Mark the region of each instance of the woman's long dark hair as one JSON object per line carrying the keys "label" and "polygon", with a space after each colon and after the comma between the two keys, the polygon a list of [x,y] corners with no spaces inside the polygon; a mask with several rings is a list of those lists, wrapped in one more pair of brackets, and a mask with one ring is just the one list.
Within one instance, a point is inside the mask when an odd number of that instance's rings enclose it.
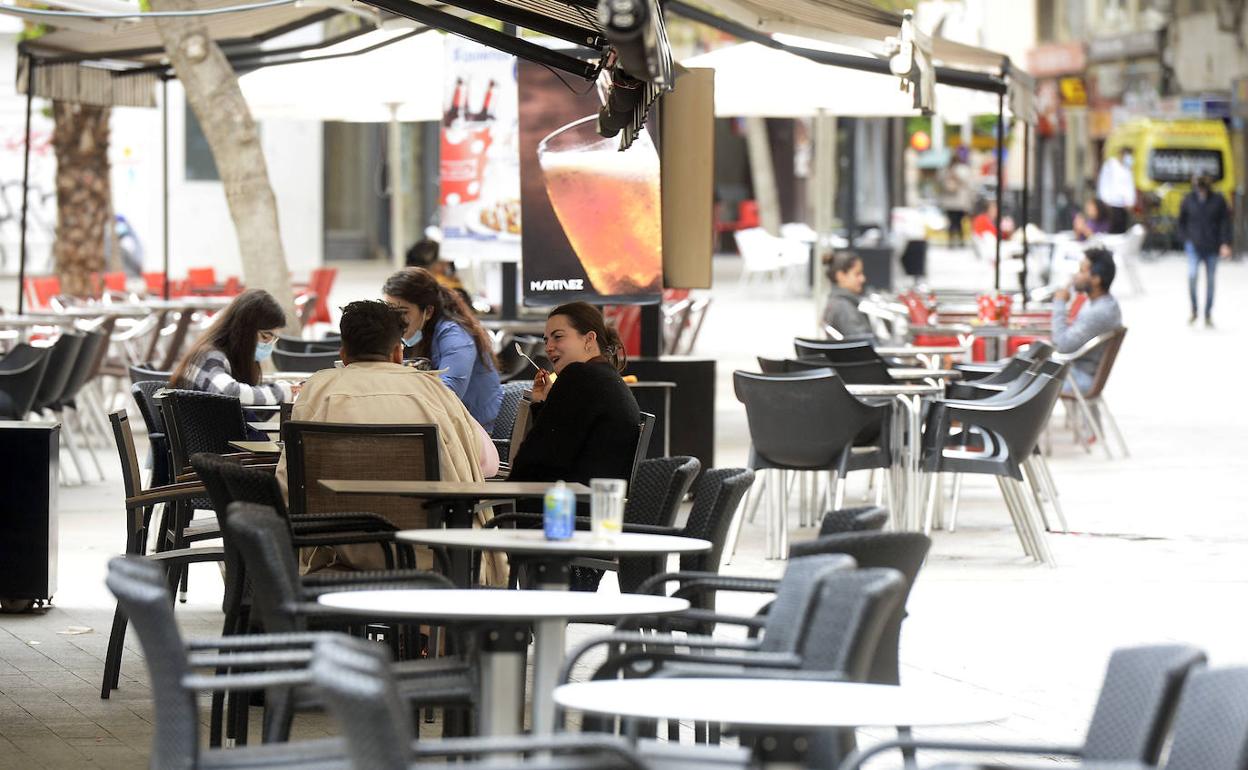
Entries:
{"label": "woman's long dark hair", "polygon": [[393,274],[385,282],[382,288],[383,295],[400,299],[420,307],[433,307],[433,314],[423,327],[426,333],[415,349],[418,356],[430,358],[432,331],[442,318],[447,318],[467,331],[474,341],[477,352],[482,362],[497,370],[493,355],[493,342],[473,312],[468,308],[458,293],[441,285],[429,270],[417,267],[408,267]]}
{"label": "woman's long dark hair", "polygon": [[582,335],[587,335],[590,331],[594,331],[602,356],[618,371],[623,371],[627,362],[627,355],[622,341],[615,327],[607,323],[600,310],[591,304],[579,301],[558,306],[548,314],[548,318],[558,315],[567,317],[571,326]]}
{"label": "woman's long dark hair", "polygon": [[229,363],[232,375],[237,381],[256,386],[261,380],[261,368],[255,357],[258,333],[263,330],[276,329],[286,326],[285,314],[276,300],[265,290],[253,289],[239,294],[234,301],[218,314],[209,327],[191,347],[175,368],[170,379],[171,387],[184,387],[191,384],[184,379],[188,365],[209,350],[216,349],[224,353]]}

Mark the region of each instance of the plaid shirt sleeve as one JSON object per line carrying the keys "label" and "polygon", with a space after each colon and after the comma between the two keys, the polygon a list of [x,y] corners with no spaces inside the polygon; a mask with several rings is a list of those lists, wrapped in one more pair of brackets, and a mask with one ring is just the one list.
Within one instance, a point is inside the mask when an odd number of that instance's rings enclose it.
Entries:
{"label": "plaid shirt sleeve", "polygon": [[222,352],[212,349],[188,365],[185,377],[190,389],[219,394],[238,398],[243,406],[260,405],[272,405],[292,400],[293,396],[288,384],[283,382],[257,385],[251,385],[237,381],[232,375],[228,360]]}

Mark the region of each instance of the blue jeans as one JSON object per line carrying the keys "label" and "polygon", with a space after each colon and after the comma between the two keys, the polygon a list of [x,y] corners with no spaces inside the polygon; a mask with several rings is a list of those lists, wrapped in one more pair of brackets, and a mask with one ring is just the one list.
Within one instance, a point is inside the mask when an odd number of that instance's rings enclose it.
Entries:
{"label": "blue jeans", "polygon": [[1218,259],[1217,251],[1200,253],[1191,241],[1185,243],[1185,249],[1188,259],[1188,274],[1189,290],[1192,318],[1196,317],[1198,310],[1198,303],[1197,290],[1199,267],[1202,261],[1205,265],[1206,281],[1206,289],[1204,315],[1206,319],[1210,318],[1214,300],[1216,268]]}
{"label": "blue jeans", "polygon": [[[1072,365],[1071,374],[1081,394],[1087,392],[1091,387],[1095,378],[1094,373],[1083,370]],[[1073,396],[1073,392],[1070,380],[1067,380],[1063,385],[1062,391],[1063,395]]]}

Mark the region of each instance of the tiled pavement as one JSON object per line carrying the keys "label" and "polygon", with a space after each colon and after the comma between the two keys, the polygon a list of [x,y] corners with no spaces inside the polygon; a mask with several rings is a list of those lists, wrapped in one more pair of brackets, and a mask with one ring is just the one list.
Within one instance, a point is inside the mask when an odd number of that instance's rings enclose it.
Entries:
{"label": "tiled pavement", "polygon": [[[1060,567],[1051,570],[1024,563],[992,481],[967,479],[957,533],[937,533],[932,556],[913,594],[903,642],[903,677],[909,682],[940,681],[960,684],[978,696],[995,699],[1010,716],[999,724],[939,731],[941,736],[1078,741],[1109,651],[1124,644],[1173,639],[1202,644],[1217,664],[1244,662],[1245,546],[1248,536],[1241,521],[1248,502],[1239,474],[1248,472],[1248,455],[1241,446],[1248,420],[1235,394],[1246,373],[1242,349],[1248,313],[1238,299],[1248,288],[1248,272],[1238,263],[1221,268],[1217,330],[1187,328],[1183,263],[1173,258],[1143,265],[1147,296],[1121,298],[1130,330],[1108,395],[1133,451],[1130,459],[1105,460],[1098,447],[1090,454],[1073,445],[1058,415],[1053,424],[1053,466],[1073,532],[1051,536]],[[128,641],[121,688],[107,701],[99,700],[99,685],[113,604],[101,582],[107,559],[121,547],[121,483],[114,468],[107,483],[61,489],[61,582],[51,611],[0,617],[0,768],[140,767],[146,763],[152,720],[146,676],[133,634]],[[766,287],[743,292],[735,285],[733,260],[718,261],[715,300],[697,352],[718,358],[717,465],[741,464],[748,444],[743,413],[731,393],[731,369],[753,367],[754,355],[786,355],[791,336],[812,332],[815,312],[811,304]],[[193,570],[190,603],[178,607],[178,620],[188,635],[212,635],[219,630],[220,579],[211,565]],[[744,574],[778,574],[783,564],[763,560],[761,519],[743,532],[741,550],[727,570]],[[986,286],[986,265],[937,251],[930,260],[940,286],[962,281]],[[344,268],[337,302],[372,294],[386,270],[368,266]],[[323,716],[299,716],[296,733],[316,736],[332,729]],[[599,630],[577,625],[570,635],[572,643]],[[89,633],[66,634],[73,627],[90,627]],[[811,534],[794,528],[795,540]]]}

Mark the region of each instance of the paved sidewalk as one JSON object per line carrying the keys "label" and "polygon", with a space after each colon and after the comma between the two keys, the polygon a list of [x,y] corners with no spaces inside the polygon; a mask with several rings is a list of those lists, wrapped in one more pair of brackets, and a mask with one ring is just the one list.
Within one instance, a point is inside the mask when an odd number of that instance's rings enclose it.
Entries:
{"label": "paved sidewalk", "polygon": [[[1052,424],[1052,467],[1073,533],[1050,535],[1060,567],[1047,570],[1024,561],[993,480],[966,478],[957,532],[936,534],[933,553],[911,597],[901,652],[906,682],[953,681],[1002,702],[1011,718],[999,724],[931,732],[948,737],[1069,742],[1080,740],[1108,654],[1116,646],[1163,640],[1185,640],[1204,646],[1216,665],[1248,661],[1238,609],[1245,602],[1248,532],[1241,521],[1248,499],[1240,479],[1248,476],[1248,455],[1242,448],[1248,416],[1228,392],[1245,379],[1243,348],[1248,312],[1236,299],[1248,290],[1248,269],[1238,263],[1220,268],[1218,330],[1187,327],[1185,264],[1170,258],[1142,265],[1147,295],[1120,297],[1129,332],[1107,395],[1132,450],[1131,459],[1106,460],[1099,446],[1088,453],[1073,444],[1059,411]],[[60,585],[53,610],[41,613],[0,617],[0,768],[140,767],[146,764],[153,719],[136,638],[128,635],[121,687],[107,702],[97,697],[113,604],[102,582],[107,559],[122,548],[122,485],[112,464],[108,483],[61,489]],[[764,285],[743,293],[735,282],[736,260],[719,259],[714,299],[697,354],[718,359],[717,465],[743,465],[749,445],[744,415],[731,390],[733,368],[756,369],[754,355],[791,355],[791,337],[814,332],[816,312],[810,301]],[[220,630],[220,577],[211,564],[192,570],[190,602],[176,610],[187,635],[214,635]],[[741,574],[778,575],[784,564],[762,559],[762,518],[742,531],[741,549],[726,570]],[[968,281],[990,286],[986,264],[936,250],[929,260],[938,286]],[[374,294],[387,269],[374,265],[344,265],[334,304]],[[317,736],[331,729],[324,716],[299,716],[296,734]],[[576,625],[569,636],[572,643],[602,629]],[[862,479],[851,479],[851,496],[861,492]],[[77,626],[93,629],[80,635],[61,633]],[[795,541],[813,533],[793,527]]]}

